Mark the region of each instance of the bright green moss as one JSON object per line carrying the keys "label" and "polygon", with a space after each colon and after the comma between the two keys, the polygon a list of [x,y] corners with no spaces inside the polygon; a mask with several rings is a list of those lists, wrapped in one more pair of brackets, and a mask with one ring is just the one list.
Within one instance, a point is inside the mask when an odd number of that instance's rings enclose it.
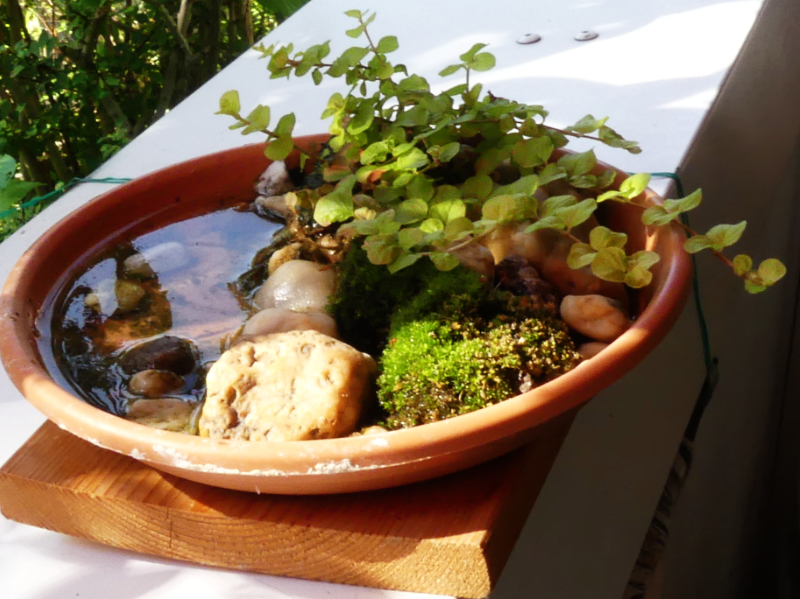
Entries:
{"label": "bright green moss", "polygon": [[581,361],[562,321],[527,308],[525,299],[485,287],[473,295],[460,294],[451,297],[417,320],[409,318],[410,313],[403,309],[395,316],[389,342],[380,359],[381,374],[378,380],[378,396],[380,404],[387,414],[384,424],[390,428],[403,428],[435,421],[476,410],[499,402],[518,394],[522,383],[541,384],[565,372]]}
{"label": "bright green moss", "polygon": [[521,383],[538,384],[554,378],[572,368],[580,360],[563,322],[533,308],[528,300],[484,284],[476,273],[460,267],[446,272],[437,271],[429,261],[421,261],[392,275],[386,268],[368,263],[365,252],[355,249],[347,254],[340,267],[339,285],[332,299],[330,310],[337,322],[342,340],[378,358],[380,373],[377,384],[378,399],[383,413],[377,417],[389,428],[409,427],[473,411],[519,394]]}

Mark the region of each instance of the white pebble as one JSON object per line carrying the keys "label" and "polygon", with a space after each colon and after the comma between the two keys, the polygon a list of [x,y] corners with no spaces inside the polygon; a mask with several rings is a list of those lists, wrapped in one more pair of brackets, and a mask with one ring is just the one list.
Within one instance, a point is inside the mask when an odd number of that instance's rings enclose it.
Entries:
{"label": "white pebble", "polygon": [[567,295],[562,301],[560,308],[561,317],[574,330],[598,341],[611,342],[620,336],[624,331],[628,329],[631,323],[627,315],[618,302],[601,295]]}
{"label": "white pebble", "polygon": [[260,177],[255,185],[255,191],[260,195],[266,197],[277,196],[293,190],[294,186],[291,181],[286,164],[282,161],[276,161],[271,163]]}
{"label": "white pebble", "polygon": [[334,268],[303,260],[291,260],[283,264],[272,273],[265,283],[256,293],[253,299],[255,305],[261,309],[272,308],[282,308],[299,312],[324,312],[336,283],[336,274]]}

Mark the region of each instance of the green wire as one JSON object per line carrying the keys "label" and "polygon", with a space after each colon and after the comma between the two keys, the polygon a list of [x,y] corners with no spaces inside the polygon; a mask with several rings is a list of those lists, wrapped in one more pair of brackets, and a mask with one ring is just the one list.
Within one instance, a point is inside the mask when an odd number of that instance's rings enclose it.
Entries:
{"label": "green wire", "polygon": [[46,201],[57,198],[71,188],[80,183],[92,183],[123,184],[132,180],[128,178],[118,178],[110,177],[97,179],[89,178],[80,178],[76,177],[63,186],[53,191],[41,196],[36,197],[12,209],[0,212],[0,218],[5,218],[16,214],[26,209],[34,206]]}
{"label": "green wire", "polygon": [[[696,403],[685,432],[685,436],[691,440],[695,439],[703,413],[710,401],[719,378],[718,365],[718,359],[712,356],[710,337],[701,299],[700,287],[696,260],[696,256],[692,253],[693,276],[692,283],[694,300],[698,317],[698,322],[700,330],[706,369],[706,376]],[[678,197],[683,197],[685,193],[680,177],[676,173],[666,172],[654,172],[649,175],[656,177],[668,178],[674,181]],[[681,222],[688,227],[690,223],[688,214],[680,213]]]}

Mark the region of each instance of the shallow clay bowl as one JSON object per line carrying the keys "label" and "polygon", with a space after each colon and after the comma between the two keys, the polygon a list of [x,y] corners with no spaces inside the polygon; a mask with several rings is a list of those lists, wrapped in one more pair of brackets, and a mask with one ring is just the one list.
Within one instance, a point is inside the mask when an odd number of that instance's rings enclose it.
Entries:
{"label": "shallow clay bowl", "polygon": [[[39,316],[85,260],[109,245],[139,232],[255,197],[251,185],[268,164],[260,144],[206,156],[155,172],[99,196],[51,228],[19,261],[6,282],[0,302],[0,354],[11,379],[27,399],[59,426],[101,447],[125,454],[176,476],[216,486],[239,490],[285,494],[326,494],[392,487],[442,475],[494,458],[532,440],[550,420],[573,411],[632,368],[664,337],[683,307],[689,288],[690,262],[682,250],[683,235],[677,228],[646,233],[640,223],[641,210],[623,207],[614,208],[606,217],[607,226],[629,233],[629,251],[645,248],[657,250],[662,257],[650,286],[635,295],[633,305],[640,312],[634,325],[607,349],[556,380],[497,405],[440,422],[374,436],[294,442],[256,442],[217,440],[149,428],[96,409],[56,382],[46,369],[37,344],[38,331],[48,331],[51,324]],[[299,138],[297,144],[314,150],[327,136]],[[644,194],[649,202],[661,201],[649,190]],[[619,173],[617,183],[626,175]]]}

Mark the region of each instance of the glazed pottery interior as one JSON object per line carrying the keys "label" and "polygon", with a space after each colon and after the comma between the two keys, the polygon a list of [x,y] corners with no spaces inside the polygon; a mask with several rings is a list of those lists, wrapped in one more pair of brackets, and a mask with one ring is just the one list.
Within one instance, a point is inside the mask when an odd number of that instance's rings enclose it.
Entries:
{"label": "glazed pottery interior", "polygon": [[[45,367],[35,337],[50,326],[39,317],[79,264],[117,240],[201,213],[253,199],[252,183],[269,164],[259,144],[206,156],[153,173],[100,196],[53,227],[19,260],[2,291],[0,328],[0,354],[11,379],[27,399],[59,426],[97,445],[127,455],[177,476],[215,486],[248,491],[287,494],[318,494],[359,491],[397,486],[442,475],[494,458],[533,439],[547,422],[573,411],[636,365],[665,335],[681,311],[689,290],[690,261],[682,250],[683,234],[676,228],[647,235],[639,222],[640,210],[617,206],[605,216],[609,227],[629,233],[629,250],[650,248],[662,254],[651,285],[636,294],[638,317],[632,327],[603,352],[561,377],[527,393],[482,410],[435,423],[378,435],[313,441],[261,442],[217,440],[149,428],[96,409],[57,383]],[[296,140],[298,144],[313,150],[328,136],[313,136]],[[648,201],[659,201],[654,193],[647,191]]]}

